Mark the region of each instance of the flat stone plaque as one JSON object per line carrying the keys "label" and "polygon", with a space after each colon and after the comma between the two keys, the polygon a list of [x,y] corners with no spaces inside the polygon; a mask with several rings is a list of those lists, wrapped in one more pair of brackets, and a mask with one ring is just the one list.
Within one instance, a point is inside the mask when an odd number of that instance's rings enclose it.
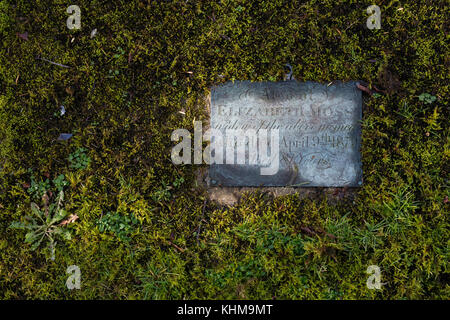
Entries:
{"label": "flat stone plaque", "polygon": [[[251,187],[266,186],[331,187],[354,187],[362,185],[362,171],[360,151],[361,138],[362,94],[354,81],[344,83],[338,82],[330,85],[308,82],[287,81],[283,82],[262,82],[237,81],[212,88],[211,95],[211,127],[221,134],[223,141],[219,143],[212,132],[211,149],[211,159],[216,156],[223,152],[222,163],[215,158],[209,169],[209,186],[247,186]],[[261,159],[264,149],[260,146],[261,141],[266,142],[267,147],[265,160]],[[262,174],[262,169],[271,166],[276,168],[267,174]],[[272,136],[278,136],[278,149],[274,143]],[[278,152],[278,160],[272,157],[268,163],[269,155],[273,156]],[[245,162],[238,160],[239,155],[245,157]],[[238,147],[240,138],[242,144],[244,149]],[[272,162],[277,160],[278,165]],[[229,134],[234,131],[234,136]]]}

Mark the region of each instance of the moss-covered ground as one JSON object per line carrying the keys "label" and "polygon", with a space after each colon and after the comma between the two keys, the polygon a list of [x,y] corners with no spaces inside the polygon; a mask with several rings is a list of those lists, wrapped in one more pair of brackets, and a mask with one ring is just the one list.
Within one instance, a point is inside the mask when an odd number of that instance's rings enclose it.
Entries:
{"label": "moss-covered ground", "polygon": [[[361,1],[237,1],[124,1],[1,0],[0,11],[0,299],[259,299],[449,299],[449,126],[449,10],[448,1],[377,1],[381,9],[381,29],[366,28],[367,7],[373,3]],[[362,152],[364,183],[354,197],[330,202],[325,197],[301,199],[294,195],[275,198],[265,193],[247,193],[235,207],[222,207],[208,200],[205,190],[195,185],[195,166],[175,166],[170,162],[171,132],[178,127],[193,130],[193,119],[208,119],[202,105],[210,87],[231,80],[282,81],[286,62],[292,64],[295,78],[301,81],[363,80],[376,94],[364,94]],[[45,238],[35,251],[27,231],[9,227],[14,222],[26,222],[33,202],[43,210],[55,200],[59,190],[64,190],[64,206],[68,217],[58,229],[70,231],[71,237],[56,237],[55,256],[53,260]],[[382,290],[369,290],[366,284],[370,264],[380,266]],[[81,289],[68,290],[66,268],[75,264],[81,269]],[[81,9],[81,29],[67,29],[68,5],[77,4]],[[74,134],[68,141],[58,141],[60,133]]]}

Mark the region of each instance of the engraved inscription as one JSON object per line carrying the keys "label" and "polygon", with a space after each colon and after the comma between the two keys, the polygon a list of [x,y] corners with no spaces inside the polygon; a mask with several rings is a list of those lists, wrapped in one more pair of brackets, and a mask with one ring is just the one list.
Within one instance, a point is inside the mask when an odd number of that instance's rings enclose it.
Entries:
{"label": "engraved inscription", "polygon": [[[312,82],[301,83],[296,81],[276,82],[260,82],[238,81],[213,88],[211,95],[211,128],[218,130],[224,134],[228,130],[253,130],[257,133],[261,130],[280,130],[279,155],[280,166],[279,172],[272,176],[262,176],[258,174],[259,163],[246,159],[238,164],[212,164],[210,168],[210,180],[215,182],[215,185],[233,186],[359,186],[362,182],[362,172],[360,154],[361,135],[362,97],[354,81],[345,83],[338,82],[329,86]],[[249,151],[249,142],[245,140],[245,149]]]}

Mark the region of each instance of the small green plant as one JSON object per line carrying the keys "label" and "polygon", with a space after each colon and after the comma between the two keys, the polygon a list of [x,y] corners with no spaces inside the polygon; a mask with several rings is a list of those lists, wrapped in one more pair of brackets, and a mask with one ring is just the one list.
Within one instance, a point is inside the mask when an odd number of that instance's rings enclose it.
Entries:
{"label": "small green plant", "polygon": [[419,95],[419,100],[425,102],[426,104],[430,104],[434,102],[436,100],[436,96],[434,96],[428,93],[421,93],[423,94]]}
{"label": "small green plant", "polygon": [[168,185],[164,182],[162,182],[162,187],[161,187],[155,191],[152,195],[152,199],[156,202],[160,203],[161,202],[167,201],[170,199],[171,195],[170,190],[173,188],[169,185]]}
{"label": "small green plant", "polygon": [[131,233],[134,231],[138,224],[138,220],[131,213],[129,216],[123,215],[117,212],[108,212],[107,214],[100,218],[97,224],[99,231],[105,233],[110,232],[116,235],[120,240],[125,241],[129,241]]}
{"label": "small green plant", "polygon": [[116,76],[120,74],[120,71],[118,70],[112,70],[110,69],[108,73],[108,78],[114,78],[112,77]]}
{"label": "small green plant", "polygon": [[327,288],[329,289],[323,293],[323,298],[327,300],[337,300],[341,299],[344,294],[341,291],[334,289]]}
{"label": "small green plant", "polygon": [[160,299],[165,297],[169,294],[170,290],[170,283],[167,278],[168,274],[167,269],[156,266],[150,265],[144,274],[142,271],[138,273],[139,280],[141,283],[138,287],[144,293],[143,300],[152,299]]}
{"label": "small green plant", "polygon": [[382,95],[378,93],[377,94],[376,92],[372,94],[372,97],[377,98],[382,97]]}
{"label": "small green plant", "polygon": [[413,121],[416,115],[417,111],[405,101],[404,103],[403,101],[402,107],[397,111],[393,111],[410,121]]}
{"label": "small green plant", "polygon": [[177,178],[173,183],[173,185],[176,189],[177,188],[183,184],[184,183],[184,179],[183,177],[179,177],[181,178]]}
{"label": "small green plant", "polygon": [[53,203],[50,203],[49,197],[46,192],[43,197],[44,206],[41,208],[34,202],[31,203],[31,211],[32,215],[25,216],[26,223],[15,221],[10,225],[10,228],[29,230],[25,237],[25,243],[31,243],[31,250],[36,250],[46,238],[48,241],[48,247],[53,261],[55,256],[56,237],[60,237],[67,240],[71,240],[71,235],[69,230],[62,227],[60,223],[67,215],[67,213],[63,208],[64,192],[61,190]]}
{"label": "small green plant", "polygon": [[59,192],[63,191],[64,187],[68,186],[69,185],[68,181],[65,180],[65,178],[64,174],[60,174],[57,178],[53,179],[53,184],[58,192]]}
{"label": "small green plant", "polygon": [[[116,61],[120,60],[120,59],[125,53],[125,51],[119,46],[117,49],[117,53],[113,55],[113,58],[117,60]],[[117,69],[109,69],[107,78],[112,78],[120,74],[120,71]]]}
{"label": "small green plant", "polygon": [[[30,169],[29,171],[31,174],[31,180],[30,187],[26,191],[35,199],[39,199],[43,197],[46,192],[51,190],[51,184],[49,179],[41,180],[38,181]],[[51,181],[55,189],[59,192],[63,190],[69,183],[65,179],[64,173],[60,175]]]}
{"label": "small green plant", "polygon": [[184,182],[184,178],[180,177],[175,180],[172,184],[172,185],[169,184],[164,181],[162,181],[162,186],[155,191],[152,195],[152,199],[156,202],[160,203],[171,199],[172,195],[170,191],[181,186]]}
{"label": "small green plant", "polygon": [[89,165],[91,160],[86,154],[87,149],[83,148],[78,148],[76,151],[70,154],[68,159],[70,163],[70,168],[78,170],[82,169],[86,169]]}
{"label": "small green plant", "polygon": [[118,59],[125,54],[125,52],[120,46],[117,48],[117,52],[119,52],[115,54],[114,53],[113,58]]}
{"label": "small green plant", "polygon": [[49,179],[48,179],[37,181],[35,176],[31,174],[31,182],[30,186],[27,190],[27,191],[33,198],[38,199],[42,197],[50,188],[50,183]]}
{"label": "small green plant", "polygon": [[420,203],[418,201],[414,200],[414,196],[412,192],[408,190],[408,187],[400,187],[397,193],[388,192],[392,197],[389,202],[383,202],[382,213],[385,217],[386,223],[386,233],[390,235],[400,235],[404,236],[407,228],[413,226],[415,221],[413,213],[418,207]]}

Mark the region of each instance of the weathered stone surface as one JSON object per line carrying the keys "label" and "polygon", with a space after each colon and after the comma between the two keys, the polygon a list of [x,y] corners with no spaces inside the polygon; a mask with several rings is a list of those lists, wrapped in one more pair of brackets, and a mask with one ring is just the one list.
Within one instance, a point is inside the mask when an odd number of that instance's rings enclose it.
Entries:
{"label": "weathered stone surface", "polygon": [[[296,81],[275,82],[260,82],[238,81],[213,88],[211,92],[211,128],[220,131],[224,139],[223,156],[223,164],[211,164],[209,171],[210,186],[270,186],[329,187],[360,186],[362,182],[362,173],[360,153],[361,134],[362,100],[361,91],[357,89],[356,82],[336,83],[329,86],[312,82],[301,83]],[[251,151],[249,159],[249,139],[245,140],[245,164],[229,164],[226,160],[226,147],[227,129],[240,130],[246,135],[253,129],[258,135],[262,129],[270,130],[279,129],[279,169],[274,175],[261,175],[261,168],[268,165],[261,165],[259,144],[256,154]],[[258,160],[255,164],[249,164],[251,156]],[[234,152],[236,162],[238,152],[235,147]],[[256,139],[260,142],[261,136]]]}

